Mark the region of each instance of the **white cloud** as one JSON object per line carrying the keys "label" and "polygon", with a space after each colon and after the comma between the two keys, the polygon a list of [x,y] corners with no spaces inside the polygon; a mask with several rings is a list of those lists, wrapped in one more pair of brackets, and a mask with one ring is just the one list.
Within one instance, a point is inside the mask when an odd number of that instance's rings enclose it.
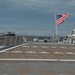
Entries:
{"label": "white cloud", "polygon": [[63,0],[56,0],[58,1],[54,0],[6,0],[9,1],[11,3],[11,7],[14,9],[18,9],[16,10],[20,9],[19,10],[31,9],[36,10],[47,13],[53,12],[51,13],[64,13],[69,11],[70,8],[71,12],[73,10],[75,10],[71,7],[75,6],[75,1],[73,0],[67,0],[69,1],[65,0],[67,1]]}
{"label": "white cloud", "polygon": [[43,8],[45,8],[43,7],[47,8],[51,7],[56,8],[55,6],[56,6],[61,3],[59,2],[62,0],[58,0],[57,2],[54,0],[7,0],[12,3],[13,7],[18,7],[27,8],[25,7],[32,8],[40,8],[38,9]]}
{"label": "white cloud", "polygon": [[[65,0],[58,0],[56,1],[56,0],[7,0],[5,2],[3,0],[0,0],[0,3],[3,5],[3,2],[4,2],[4,5],[5,7],[8,7],[8,4],[10,8],[10,10],[19,10],[20,11],[20,10],[32,9],[32,10],[37,10],[37,11],[45,12],[45,13],[50,13],[50,12],[55,14],[56,13],[56,14],[59,14],[59,13],[66,13],[66,12],[70,12],[70,13],[74,14],[74,12],[73,12],[75,8],[74,7],[75,6],[75,0],[67,0],[65,1]],[[6,3],[5,3],[6,2]],[[9,4],[10,3],[10,4]]]}

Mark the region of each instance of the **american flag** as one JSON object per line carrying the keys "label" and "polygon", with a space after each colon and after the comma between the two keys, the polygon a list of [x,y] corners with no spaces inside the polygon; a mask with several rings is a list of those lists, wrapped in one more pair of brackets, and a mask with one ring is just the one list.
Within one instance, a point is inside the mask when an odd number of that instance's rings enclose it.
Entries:
{"label": "american flag", "polygon": [[69,13],[65,13],[67,14],[56,15],[56,21],[57,27],[60,23],[61,24],[71,15]]}

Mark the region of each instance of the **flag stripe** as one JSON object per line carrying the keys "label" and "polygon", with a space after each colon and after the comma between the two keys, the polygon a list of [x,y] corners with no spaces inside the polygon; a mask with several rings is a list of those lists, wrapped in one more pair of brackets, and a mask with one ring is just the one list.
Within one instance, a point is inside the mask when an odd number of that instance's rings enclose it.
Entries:
{"label": "flag stripe", "polygon": [[[57,20],[56,23],[57,25],[62,24],[71,15],[67,13],[67,14],[61,14],[61,15],[58,15],[56,16],[57,17]],[[60,16],[61,16],[61,17]],[[59,17],[60,17],[60,18]]]}

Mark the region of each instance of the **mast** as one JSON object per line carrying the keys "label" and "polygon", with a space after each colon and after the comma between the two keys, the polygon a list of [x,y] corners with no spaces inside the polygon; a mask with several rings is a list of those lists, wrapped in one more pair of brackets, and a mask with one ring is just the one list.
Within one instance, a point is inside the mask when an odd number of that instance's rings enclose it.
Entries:
{"label": "mast", "polygon": [[55,14],[55,42],[58,42],[58,36],[57,25],[57,19]]}
{"label": "mast", "polygon": [[57,28],[56,16],[55,14],[55,23],[56,33],[56,37],[58,35]]}

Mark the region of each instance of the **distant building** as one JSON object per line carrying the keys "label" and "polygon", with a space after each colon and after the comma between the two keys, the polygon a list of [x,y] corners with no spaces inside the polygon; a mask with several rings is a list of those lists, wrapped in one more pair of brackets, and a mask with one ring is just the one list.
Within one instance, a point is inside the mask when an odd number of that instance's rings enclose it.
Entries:
{"label": "distant building", "polygon": [[73,29],[71,33],[71,34],[68,35],[68,39],[69,43],[74,43],[75,45],[75,29]]}
{"label": "distant building", "polygon": [[71,33],[72,34],[70,34],[66,37],[63,39],[63,43],[66,43],[75,44],[75,29],[73,29]]}
{"label": "distant building", "polygon": [[38,38],[34,38],[33,41],[34,42],[38,42],[40,40]]}
{"label": "distant building", "polygon": [[0,32],[0,36],[14,36],[17,35],[13,32]]}
{"label": "distant building", "polygon": [[68,38],[64,38],[63,41],[63,43],[69,43],[69,42]]}

